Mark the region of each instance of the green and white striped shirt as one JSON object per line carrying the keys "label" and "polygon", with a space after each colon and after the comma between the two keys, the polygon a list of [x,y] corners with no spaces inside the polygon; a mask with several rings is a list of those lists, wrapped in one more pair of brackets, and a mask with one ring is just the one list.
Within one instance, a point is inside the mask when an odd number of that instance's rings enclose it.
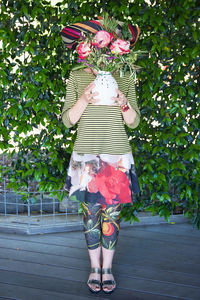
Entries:
{"label": "green and white striped shirt", "polygon": [[[77,124],[77,137],[74,146],[74,150],[79,153],[86,154],[124,154],[131,151],[131,147],[125,129],[125,122],[123,118],[121,110],[119,106],[96,105],[88,104]],[[64,125],[68,128],[73,126],[70,122],[68,113],[70,108],[73,106],[82,94],[85,87],[89,85],[95,78],[94,74],[87,73],[83,70],[79,70],[70,72],[69,80],[67,84],[66,97],[62,113],[62,118]],[[136,111],[136,117],[132,125],[126,124],[129,127],[133,129],[137,127],[140,121],[140,112],[137,103],[135,89],[135,85],[133,79],[129,77],[129,73],[122,78],[118,75],[113,76],[118,84],[118,88],[127,98],[131,107]]]}

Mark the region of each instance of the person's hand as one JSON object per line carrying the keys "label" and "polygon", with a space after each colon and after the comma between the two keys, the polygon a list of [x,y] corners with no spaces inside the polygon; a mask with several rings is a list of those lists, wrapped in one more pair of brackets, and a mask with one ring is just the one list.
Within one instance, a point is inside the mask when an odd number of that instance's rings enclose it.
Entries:
{"label": "person's hand", "polygon": [[114,100],[116,105],[121,106],[127,104],[128,102],[127,98],[125,96],[120,90],[116,89],[117,95],[117,97],[112,97],[112,100]]}
{"label": "person's hand", "polygon": [[93,82],[91,83],[84,89],[83,93],[80,98],[80,100],[86,102],[87,104],[89,103],[93,103],[93,104],[98,102],[101,99],[94,99],[95,96],[98,96],[99,93],[97,92],[93,93],[92,91],[95,86],[95,85]]}

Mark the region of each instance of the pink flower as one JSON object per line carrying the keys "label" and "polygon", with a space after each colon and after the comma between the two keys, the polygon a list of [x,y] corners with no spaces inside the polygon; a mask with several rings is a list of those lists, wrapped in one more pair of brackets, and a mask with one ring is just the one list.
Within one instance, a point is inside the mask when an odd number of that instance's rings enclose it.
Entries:
{"label": "pink flower", "polygon": [[91,51],[90,44],[83,42],[82,43],[81,42],[77,48],[77,51],[79,55],[79,58],[82,59],[83,59],[89,55]]}
{"label": "pink flower", "polygon": [[162,66],[161,69],[165,71],[168,67],[168,65],[164,66]]}
{"label": "pink flower", "polygon": [[106,47],[111,42],[113,38],[113,34],[110,33],[106,31],[102,30],[100,31],[98,31],[95,36],[93,42],[94,45],[100,48]]}
{"label": "pink flower", "polygon": [[111,52],[113,53],[122,55],[130,52],[130,43],[126,41],[119,39],[118,38],[115,42],[114,41],[110,47]]}

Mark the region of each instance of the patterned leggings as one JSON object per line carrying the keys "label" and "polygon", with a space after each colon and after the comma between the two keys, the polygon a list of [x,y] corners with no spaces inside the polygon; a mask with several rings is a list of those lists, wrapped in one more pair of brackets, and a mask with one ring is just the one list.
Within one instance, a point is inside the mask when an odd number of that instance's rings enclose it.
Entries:
{"label": "patterned leggings", "polygon": [[119,216],[121,209],[121,204],[107,205],[99,204],[95,204],[84,202],[82,202],[83,216],[84,232],[88,249],[92,250],[97,248],[101,246],[101,245],[105,248],[111,250],[115,249],[117,243],[120,225],[120,216]]}

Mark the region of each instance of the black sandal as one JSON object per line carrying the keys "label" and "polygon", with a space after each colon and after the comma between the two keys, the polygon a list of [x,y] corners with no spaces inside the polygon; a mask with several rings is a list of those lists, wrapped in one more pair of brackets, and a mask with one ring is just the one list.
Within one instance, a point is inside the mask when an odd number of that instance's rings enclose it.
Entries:
{"label": "black sandal", "polygon": [[[114,280],[106,280],[102,281],[102,288],[104,292],[104,293],[109,294],[111,294],[116,288],[116,281]],[[105,274],[112,274],[112,269],[110,268],[104,268],[106,269],[102,269],[102,275]],[[112,286],[110,285],[115,285],[115,287],[111,290],[104,290],[103,287],[106,286]]]}
{"label": "black sandal", "polygon": [[[94,284],[98,285],[98,286],[100,289],[98,290],[93,289],[88,285],[89,289],[92,293],[96,293],[100,292],[101,289],[101,285],[101,281],[96,279],[88,279],[87,284]],[[91,273],[101,274],[101,268],[91,268]]]}

